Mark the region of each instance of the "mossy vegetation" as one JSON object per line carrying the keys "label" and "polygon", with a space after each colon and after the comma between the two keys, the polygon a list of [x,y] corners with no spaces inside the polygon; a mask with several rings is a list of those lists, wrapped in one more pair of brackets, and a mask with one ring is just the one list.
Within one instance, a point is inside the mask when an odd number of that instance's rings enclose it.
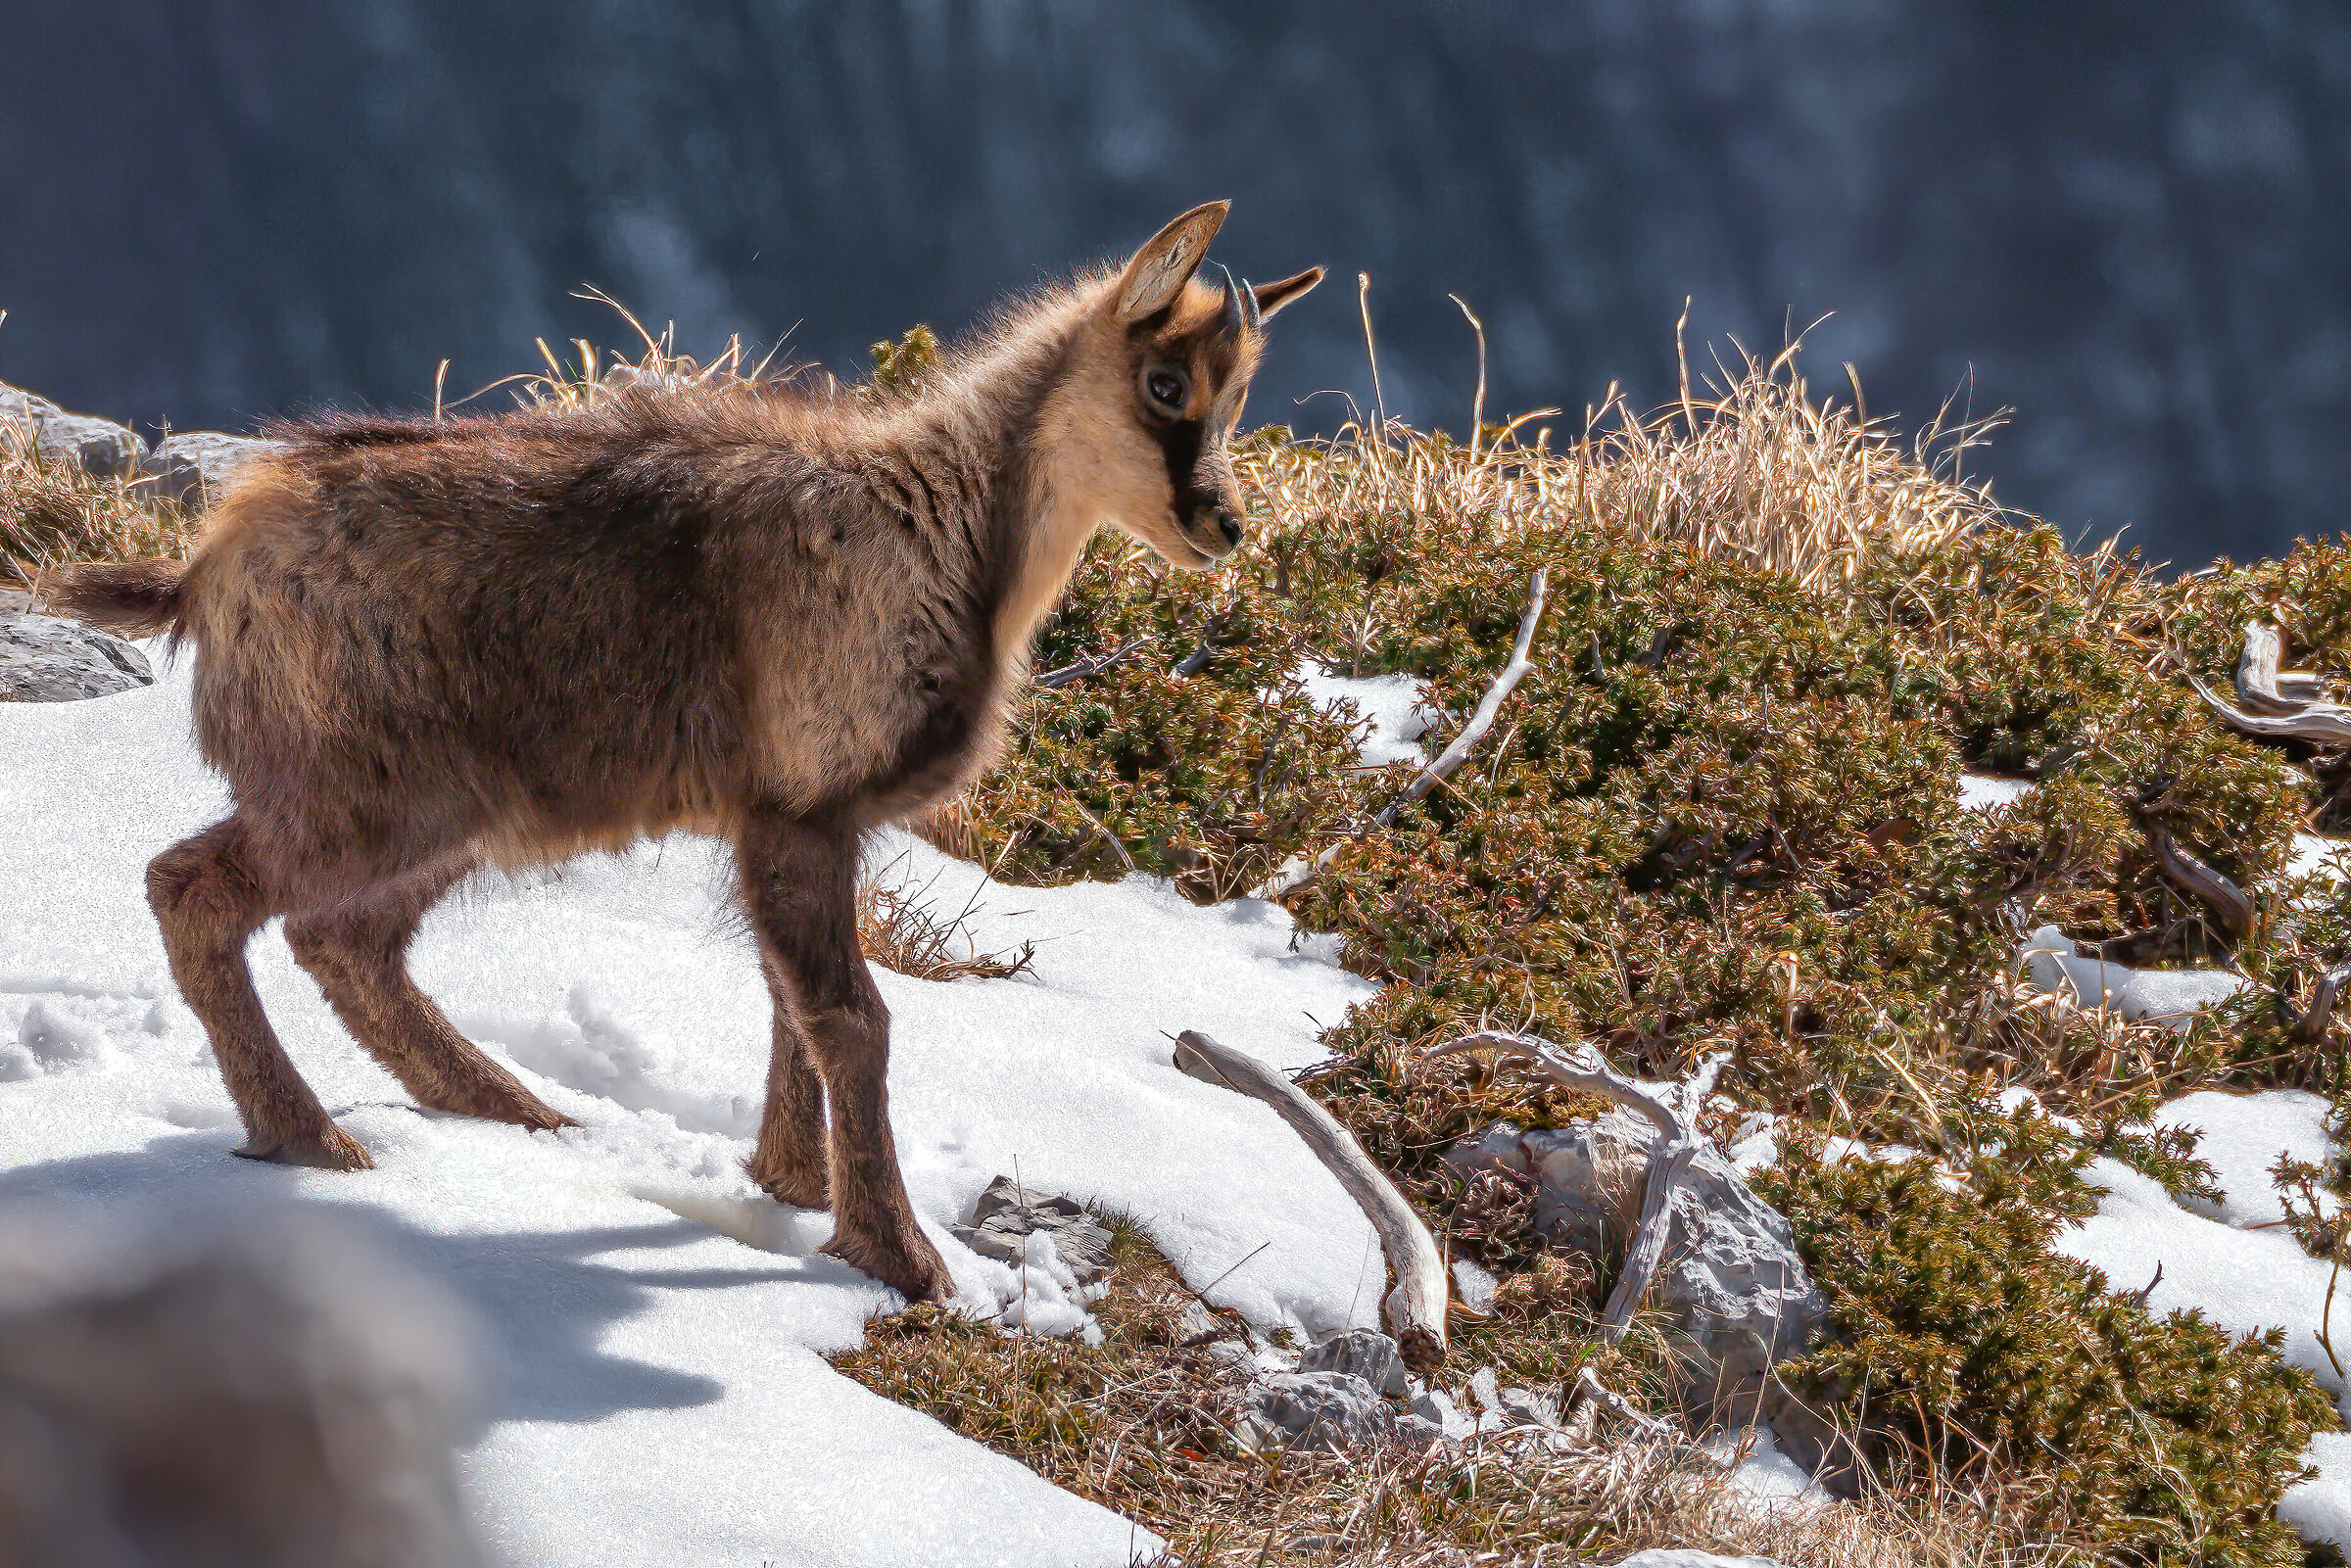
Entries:
{"label": "mossy vegetation", "polygon": [[[1259,508],[1252,545],[1218,573],[1178,575],[1120,538],[1098,541],[1039,644],[1037,667],[1077,674],[1025,695],[1012,756],[932,831],[1010,878],[1048,881],[1154,871],[1204,902],[1275,886],[1304,928],[1340,934],[1346,963],[1384,987],[1328,1031],[1335,1060],[1311,1084],[1460,1249],[1496,1267],[1530,1309],[1484,1335],[1525,1376],[1573,1371],[1597,1266],[1546,1258],[1524,1195],[1460,1181],[1440,1154],[1497,1116],[1539,1126],[1590,1113],[1519,1071],[1423,1053],[1483,1022],[1594,1040],[1626,1070],[1668,1078],[1729,1054],[1710,1116],[1718,1132],[1767,1111],[1795,1132],[1778,1190],[1853,1340],[1812,1368],[1814,1388],[1883,1477],[1913,1485],[2025,1487],[2035,1530],[2132,1561],[2284,1564],[2301,1550],[2271,1511],[2331,1406],[2269,1346],[2144,1310],[2050,1245],[2059,1225],[2095,1206],[2087,1161],[2111,1154],[2185,1192],[2210,1185],[2189,1139],[2144,1125],[2157,1104],[2194,1087],[2342,1081],[2343,1027],[2298,1042],[2283,1024],[2351,936],[2343,899],[2263,896],[2254,928],[2237,932],[2166,873],[2151,844],[2158,831],[2243,887],[2279,889],[2295,831],[2345,814],[2337,760],[2256,742],[2218,726],[2183,676],[2226,681],[2250,617],[2279,625],[2292,661],[2334,673],[2351,612],[2351,557],[2341,544],[2304,546],[2285,561],[2168,581],[2117,549],[2071,549],[2052,526],[2002,514],[1955,467],[1977,431],[1910,450],[1813,397],[1784,358],[1712,397],[1553,449],[1548,431],[1481,431],[1476,446],[1390,427],[1316,443],[1267,429],[1240,444],[1239,466]],[[1355,713],[1310,693],[1303,673],[1411,676],[1425,685],[1431,756],[1459,731],[1504,661],[1538,568],[1551,584],[1528,676],[1462,769],[1379,826],[1415,767],[1361,765]],[[2228,964],[2259,982],[2252,997],[2183,1032],[2052,1007],[2015,986],[2017,938],[2043,924],[2138,965]],[[1919,1170],[1803,1156],[1828,1135],[1920,1150],[1984,1190],[1964,1204]],[[2037,788],[1995,811],[1959,805],[1962,769],[2032,780]],[[1998,1091],[2021,1088],[2077,1125],[1991,1111]],[[2025,1140],[2037,1151],[2031,1179],[2004,1169]],[[2023,1336],[2006,1326],[2021,1307],[2045,1326]]]}

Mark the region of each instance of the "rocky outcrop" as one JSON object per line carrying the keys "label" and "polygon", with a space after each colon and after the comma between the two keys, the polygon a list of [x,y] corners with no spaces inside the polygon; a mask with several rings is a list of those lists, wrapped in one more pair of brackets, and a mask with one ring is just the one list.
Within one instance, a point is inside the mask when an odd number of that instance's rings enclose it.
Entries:
{"label": "rocky outcrop", "polygon": [[47,702],[75,700],[111,694],[152,684],[154,674],[139,649],[111,636],[71,621],[28,612],[24,594],[0,590],[0,701]]}
{"label": "rocky outcrop", "polygon": [[280,444],[264,438],[236,436],[213,430],[171,434],[145,456],[140,469],[148,477],[152,494],[195,512],[216,503],[235,470],[258,454],[273,450]]}
{"label": "rocky outcrop", "polygon": [[[1701,1150],[1672,1196],[1665,1250],[1651,1291],[1650,1307],[1662,1313],[1675,1349],[1690,1359],[1692,1412],[1703,1420],[1767,1425],[1799,1461],[1815,1461],[1826,1452],[1831,1436],[1816,1416],[1769,1374],[1775,1363],[1802,1353],[1827,1327],[1828,1307],[1797,1254],[1788,1220],[1754,1195],[1726,1159],[1710,1147]],[[1649,1121],[1618,1111],[1571,1127],[1528,1132],[1503,1120],[1450,1150],[1445,1159],[1465,1177],[1497,1169],[1537,1182],[1535,1223],[1554,1246],[1588,1253],[1607,1273],[1635,1225],[1652,1147],[1660,1135]]]}
{"label": "rocky outcrop", "polygon": [[147,449],[143,440],[128,428],[100,418],[68,413],[48,399],[0,383],[0,439],[16,441],[49,455],[70,456],[91,477],[105,479],[129,479],[136,476]]}
{"label": "rocky outcrop", "polygon": [[1091,1284],[1109,1272],[1111,1233],[1075,1202],[1065,1197],[1041,1196],[1019,1187],[1010,1177],[999,1176],[981,1194],[970,1225],[949,1225],[950,1233],[979,1255],[1017,1266],[1029,1260],[1028,1238],[1038,1235],[1050,1237],[1059,1260],[1068,1267],[1079,1285]]}

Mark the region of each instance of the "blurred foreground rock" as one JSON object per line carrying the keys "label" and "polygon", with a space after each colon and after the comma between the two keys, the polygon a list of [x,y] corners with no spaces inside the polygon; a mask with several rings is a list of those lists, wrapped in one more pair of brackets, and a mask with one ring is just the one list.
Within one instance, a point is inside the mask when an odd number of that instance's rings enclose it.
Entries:
{"label": "blurred foreground rock", "polygon": [[478,1562],[452,1464],[453,1445],[470,1436],[471,1336],[452,1304],[340,1225],[308,1213],[106,1236],[95,1213],[0,1212],[0,1568],[469,1568]]}
{"label": "blurred foreground rock", "polygon": [[19,591],[0,590],[0,701],[46,702],[79,700],[151,685],[155,677],[145,657],[135,646],[79,623],[29,612],[27,595]]}

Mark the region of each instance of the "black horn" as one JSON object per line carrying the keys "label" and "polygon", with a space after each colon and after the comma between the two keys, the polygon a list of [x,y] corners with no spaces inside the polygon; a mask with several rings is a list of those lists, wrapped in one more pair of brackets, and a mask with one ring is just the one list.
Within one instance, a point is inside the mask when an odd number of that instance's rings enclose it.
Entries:
{"label": "black horn", "polygon": [[1219,268],[1224,279],[1221,330],[1226,336],[1239,337],[1253,311],[1244,309],[1240,292],[1246,285],[1237,286],[1228,269],[1219,262]]}
{"label": "black horn", "polygon": [[1254,332],[1262,328],[1262,313],[1259,300],[1252,284],[1244,278],[1240,284],[1244,318],[1249,329]]}

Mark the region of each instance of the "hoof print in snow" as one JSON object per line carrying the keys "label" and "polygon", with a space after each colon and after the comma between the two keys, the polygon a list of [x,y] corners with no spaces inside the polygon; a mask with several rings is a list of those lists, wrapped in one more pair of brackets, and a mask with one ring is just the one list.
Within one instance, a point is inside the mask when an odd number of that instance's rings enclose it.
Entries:
{"label": "hoof print in snow", "polygon": [[1032,1259],[1032,1237],[1049,1237],[1056,1254],[1080,1285],[1092,1284],[1109,1272],[1111,1233],[1075,1202],[1065,1197],[1040,1197],[1018,1186],[1011,1178],[999,1176],[981,1194],[970,1225],[949,1226],[950,1233],[980,1256],[1018,1266]]}
{"label": "hoof print in snow", "polygon": [[[1691,1164],[1672,1194],[1666,1242],[1650,1297],[1675,1349],[1698,1369],[1689,1380],[1703,1419],[1768,1426],[1791,1456],[1810,1465],[1827,1452],[1834,1435],[1769,1374],[1777,1362],[1801,1354],[1825,1331],[1829,1307],[1797,1254],[1788,1220],[1756,1197],[1723,1155],[1705,1147]],[[1639,1212],[1656,1128],[1621,1110],[1570,1127],[1527,1132],[1505,1120],[1454,1146],[1444,1159],[1464,1176],[1500,1169],[1537,1182],[1535,1225],[1555,1246],[1586,1253],[1609,1268],[1609,1239],[1631,1235]]]}
{"label": "hoof print in snow", "polygon": [[0,701],[56,702],[102,696],[153,684],[154,676],[145,658],[135,646],[75,622],[28,612],[24,594],[0,592]]}

